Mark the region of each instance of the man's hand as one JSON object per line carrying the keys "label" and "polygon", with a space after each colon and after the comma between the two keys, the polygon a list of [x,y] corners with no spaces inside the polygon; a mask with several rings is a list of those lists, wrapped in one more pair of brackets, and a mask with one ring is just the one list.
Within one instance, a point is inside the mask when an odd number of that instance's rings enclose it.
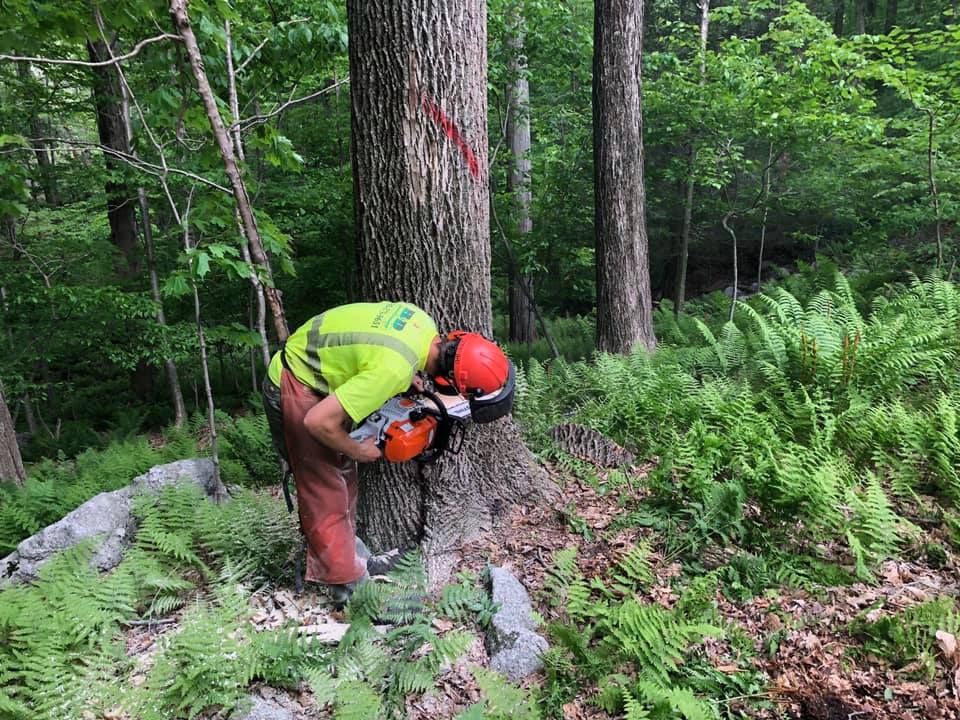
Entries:
{"label": "man's hand", "polygon": [[423,378],[419,373],[415,373],[412,379],[411,386],[414,389],[418,392],[423,392],[425,388],[425,383]]}
{"label": "man's hand", "polygon": [[352,456],[355,461],[363,463],[378,461],[382,457],[382,452],[377,446],[374,438],[370,437],[363,441],[355,444],[360,450]]}
{"label": "man's hand", "polygon": [[308,411],[303,420],[305,427],[312,437],[326,446],[359,462],[373,462],[382,456],[372,437],[361,443],[350,438],[346,430],[350,422],[350,418],[335,394],[330,394]]}

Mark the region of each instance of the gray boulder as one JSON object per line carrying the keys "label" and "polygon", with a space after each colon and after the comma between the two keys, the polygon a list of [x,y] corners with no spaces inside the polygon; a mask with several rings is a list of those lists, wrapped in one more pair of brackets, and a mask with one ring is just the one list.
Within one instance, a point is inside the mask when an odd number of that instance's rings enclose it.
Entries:
{"label": "gray boulder", "polygon": [[517,681],[542,668],[541,656],[548,648],[547,640],[535,632],[537,626],[533,617],[530,599],[523,585],[508,571],[496,566],[488,566],[492,600],[499,605],[499,609],[492,619],[487,635],[487,644],[490,657],[490,668],[504,674],[512,681]]}
{"label": "gray boulder", "polygon": [[156,493],[165,486],[185,482],[197,484],[209,497],[214,494],[216,487],[212,460],[207,459],[192,459],[156,466],[134,480],[131,484],[119,490],[99,494],[81,505],[61,519],[21,542],[13,553],[0,560],[0,586],[35,579],[40,566],[54,555],[89,538],[95,538],[92,564],[100,570],[108,570],[118,565],[135,531],[135,523],[131,513],[133,498],[142,492]]}

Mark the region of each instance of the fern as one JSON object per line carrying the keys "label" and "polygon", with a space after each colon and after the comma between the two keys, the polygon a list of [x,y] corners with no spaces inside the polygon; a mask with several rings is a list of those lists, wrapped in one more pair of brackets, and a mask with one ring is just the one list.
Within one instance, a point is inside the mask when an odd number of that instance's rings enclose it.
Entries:
{"label": "fern", "polygon": [[936,632],[941,630],[955,635],[960,633],[960,616],[953,598],[943,597],[922,604],[910,607],[895,614],[886,616],[872,622],[859,618],[851,622],[849,629],[852,634],[864,641],[863,651],[886,659],[897,668],[913,667],[912,674],[930,682],[937,673],[937,650]]}
{"label": "fern", "polygon": [[460,582],[448,584],[443,587],[437,608],[441,613],[455,621],[464,621],[475,618],[482,628],[488,626],[498,608],[486,591],[476,585],[476,579],[468,575],[460,575]]}
{"label": "fern", "polygon": [[[718,628],[698,621],[713,604],[705,598],[716,591],[716,578],[700,583],[682,599],[675,610],[641,603],[635,597],[637,587],[650,581],[651,573],[647,560],[648,550],[641,546],[628,553],[612,572],[614,579],[611,588],[597,578],[586,581],[577,567],[575,547],[555,554],[555,567],[550,571],[546,591],[550,596],[563,595],[569,600],[571,587],[584,587],[587,593],[577,614],[568,611],[569,621],[551,625],[549,629],[557,646],[544,657],[548,680],[547,698],[561,705],[569,690],[584,682],[598,685],[592,701],[608,712],[651,713],[650,717],[673,717],[672,712],[689,718],[711,717],[709,709],[688,690],[676,685],[676,679],[682,677],[684,658],[705,636],[720,634]],[[640,694],[632,696],[627,686],[635,687]],[[627,678],[640,678],[640,685]]]}
{"label": "fern", "polygon": [[472,667],[471,671],[484,698],[484,702],[479,705],[483,712],[478,716],[488,720],[539,720],[540,715],[533,701],[523,690],[512,685],[502,676],[492,671],[479,667]]}
{"label": "fern", "polygon": [[612,588],[625,595],[631,594],[650,584],[654,577],[649,561],[650,547],[644,543],[631,548],[612,570],[613,581]]}

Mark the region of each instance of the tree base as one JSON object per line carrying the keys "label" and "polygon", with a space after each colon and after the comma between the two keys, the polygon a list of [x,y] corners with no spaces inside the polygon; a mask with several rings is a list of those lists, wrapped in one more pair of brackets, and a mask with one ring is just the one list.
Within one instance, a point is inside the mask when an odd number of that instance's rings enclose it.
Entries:
{"label": "tree base", "polygon": [[380,463],[362,470],[358,513],[359,535],[379,552],[393,547],[417,548],[421,551],[431,587],[437,587],[448,581],[461,547],[497,521],[509,507],[521,501],[548,502],[558,495],[558,488],[523,443],[517,425],[508,418],[484,427],[470,426],[459,455],[446,455],[434,465]]}

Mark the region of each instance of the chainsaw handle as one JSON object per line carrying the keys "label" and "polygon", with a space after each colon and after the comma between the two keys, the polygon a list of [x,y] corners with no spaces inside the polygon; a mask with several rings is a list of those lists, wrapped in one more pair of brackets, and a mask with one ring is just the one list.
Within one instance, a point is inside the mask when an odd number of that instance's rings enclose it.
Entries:
{"label": "chainsaw handle", "polygon": [[[458,452],[462,443],[462,428],[457,420],[450,417],[447,407],[436,394],[430,391],[425,390],[420,393],[433,403],[437,408],[423,407],[424,412],[435,416],[438,420],[435,439],[432,448],[417,457],[417,461],[426,464],[431,464],[437,461],[442,454],[447,451],[454,453]],[[455,442],[456,449],[450,448],[450,442],[452,437],[458,438],[459,442]]]}

